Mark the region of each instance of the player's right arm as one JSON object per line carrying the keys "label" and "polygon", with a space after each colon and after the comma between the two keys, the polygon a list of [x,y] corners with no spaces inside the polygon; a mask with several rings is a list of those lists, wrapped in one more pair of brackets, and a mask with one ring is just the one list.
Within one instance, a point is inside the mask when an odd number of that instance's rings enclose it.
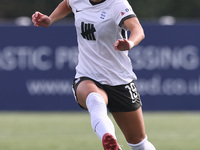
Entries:
{"label": "player's right arm", "polygon": [[45,15],[37,11],[32,15],[32,21],[36,27],[40,26],[47,27],[54,23],[56,21],[62,18],[63,18],[68,15],[72,11],[69,5],[69,0],[63,0],[52,13],[50,16]]}

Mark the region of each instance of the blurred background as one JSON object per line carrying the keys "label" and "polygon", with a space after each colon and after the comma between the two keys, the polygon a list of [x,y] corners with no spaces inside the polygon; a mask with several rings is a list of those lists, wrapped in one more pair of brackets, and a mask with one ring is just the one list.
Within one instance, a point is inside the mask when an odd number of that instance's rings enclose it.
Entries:
{"label": "blurred background", "polygon": [[[160,20],[163,16],[169,16],[174,17],[176,20],[181,21],[186,21],[190,22],[193,21],[199,21],[200,1],[194,0],[187,1],[183,0],[175,0],[177,1],[169,0],[165,0],[161,1],[157,0],[129,0],[130,4],[133,6],[134,10],[140,19],[152,22],[152,21],[156,21]],[[41,0],[17,0],[19,1],[12,0],[6,1],[8,0],[1,0],[0,11],[1,24],[4,23],[12,21],[17,19],[17,18],[22,16],[31,17],[33,13],[34,12],[38,10],[48,15],[52,12],[57,5],[62,1],[60,0],[45,0],[39,1]],[[69,16],[72,17],[72,15]]]}
{"label": "blurred background", "polygon": [[[91,129],[89,115],[79,108],[74,99],[71,87],[75,73],[75,67],[77,63],[78,51],[75,32],[73,14],[57,22],[50,27],[46,28],[41,27],[37,28],[32,25],[31,17],[36,10],[48,15],[57,7],[61,0],[1,0],[0,7],[0,149],[5,150],[33,150],[37,149],[42,150],[71,150],[79,148],[81,150],[95,149],[98,150],[102,149],[101,143]],[[179,149],[184,150],[199,150],[200,118],[199,112],[200,108],[200,14],[200,0],[129,0],[144,29],[146,37],[141,43],[130,51],[129,55],[133,64],[133,69],[138,77],[136,84],[142,99],[143,104],[144,116],[148,137],[158,150],[175,150]],[[115,123],[117,136],[124,149],[129,149],[124,138]]]}
{"label": "blurred background", "polygon": [[[140,19],[152,22],[153,21],[158,21],[163,18],[162,17],[166,16],[170,16],[175,18],[176,20],[181,21],[198,21],[199,17],[200,6],[200,2],[196,0],[184,1],[186,0],[175,0],[177,1],[169,0],[165,0],[161,1],[157,0],[129,0],[130,3],[133,7],[137,15]],[[17,18],[22,16],[31,17],[33,13],[34,12],[38,10],[48,15],[52,12],[57,5],[62,1],[60,0],[41,0],[43,1],[37,0],[17,0],[19,1],[11,0],[7,1],[5,0],[1,0],[0,10],[0,14],[1,24],[3,23],[7,23],[12,22],[17,19]],[[73,17],[71,14],[69,17]]]}
{"label": "blurred background", "polygon": [[[32,15],[36,10],[48,15],[57,7],[61,0],[1,0],[0,11],[0,110],[80,110],[74,101],[73,95],[71,89],[71,85],[74,77],[78,54],[75,29],[73,23],[73,13],[48,28],[37,28],[33,26],[31,19]],[[141,22],[146,34],[146,39],[132,51],[131,50],[129,55],[133,63],[133,68],[138,77],[137,85],[143,101],[143,110],[200,110],[200,59],[199,54],[200,44],[199,40],[200,30],[199,14],[200,10],[200,1],[192,0],[188,1],[182,0],[161,0],[129,0],[130,3]]]}

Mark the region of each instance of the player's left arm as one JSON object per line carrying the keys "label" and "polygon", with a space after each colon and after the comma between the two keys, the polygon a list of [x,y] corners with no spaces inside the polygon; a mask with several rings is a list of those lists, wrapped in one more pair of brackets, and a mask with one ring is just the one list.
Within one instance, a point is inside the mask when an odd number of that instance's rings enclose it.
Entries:
{"label": "player's left arm", "polygon": [[134,46],[138,45],[145,37],[144,31],[137,17],[133,17],[131,18],[130,18],[124,21],[123,26],[130,31],[130,35],[128,39],[129,40],[124,39],[120,39],[115,42],[114,44],[115,50],[118,50],[122,51],[129,50]]}

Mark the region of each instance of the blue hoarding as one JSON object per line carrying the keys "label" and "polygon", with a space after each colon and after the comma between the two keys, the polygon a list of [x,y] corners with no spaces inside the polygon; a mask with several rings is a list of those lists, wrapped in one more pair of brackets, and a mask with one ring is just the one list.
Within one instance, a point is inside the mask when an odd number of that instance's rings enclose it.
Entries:
{"label": "blue hoarding", "polygon": [[[67,26],[55,26],[47,28],[25,27],[0,27],[0,110],[81,110],[77,105],[74,99],[71,89],[72,82],[75,74],[75,67],[78,61],[78,51],[76,39],[76,34],[74,26],[65,25]],[[142,43],[131,50],[129,55],[133,63],[133,68],[138,77],[137,86],[142,98],[144,110],[200,110],[200,44],[199,40],[200,30],[200,25],[177,25],[171,26],[149,25],[144,25],[146,37]]]}
{"label": "blue hoarding", "polygon": [[144,109],[149,110],[200,110],[200,43],[199,39],[200,31],[200,26],[194,25],[186,25],[164,26],[155,25],[153,26],[145,26],[146,38],[141,45],[135,48],[135,50],[131,51],[134,69],[135,69],[138,76],[138,81],[137,85],[143,98],[144,105]]}

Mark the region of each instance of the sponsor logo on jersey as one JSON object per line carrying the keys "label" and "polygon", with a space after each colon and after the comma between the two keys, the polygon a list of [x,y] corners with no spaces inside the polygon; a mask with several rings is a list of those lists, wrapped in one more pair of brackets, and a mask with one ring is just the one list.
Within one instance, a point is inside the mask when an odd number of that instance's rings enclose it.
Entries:
{"label": "sponsor logo on jersey", "polygon": [[77,8],[76,12],[80,12],[84,10],[78,10]]}
{"label": "sponsor logo on jersey", "polygon": [[123,12],[121,12],[121,16],[122,16],[126,13]]}
{"label": "sponsor logo on jersey", "polygon": [[122,16],[126,13],[130,11],[129,7],[128,9],[127,7],[125,10],[121,12],[121,16]]}
{"label": "sponsor logo on jersey", "polygon": [[94,40],[95,42],[96,39],[94,34],[96,31],[95,26],[94,28],[94,24],[86,23],[82,22],[81,24],[81,28],[82,32],[81,34],[84,39],[90,40]]}

